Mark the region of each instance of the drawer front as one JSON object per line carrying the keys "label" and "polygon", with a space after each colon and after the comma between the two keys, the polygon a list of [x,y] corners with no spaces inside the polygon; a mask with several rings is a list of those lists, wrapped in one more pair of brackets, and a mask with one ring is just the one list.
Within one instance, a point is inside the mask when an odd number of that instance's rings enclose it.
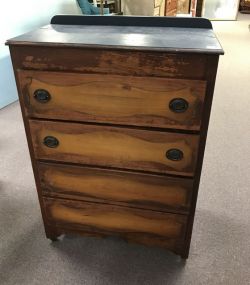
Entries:
{"label": "drawer front", "polygon": [[33,47],[29,46],[10,46],[12,58],[15,63],[16,69],[74,72],[83,73],[117,74],[124,75],[147,76],[156,76],[178,78],[202,79],[206,78],[207,70],[207,64],[211,59],[211,55],[183,53],[168,53],[164,52],[136,51],[93,49],[83,48],[79,49],[67,47],[67,48],[60,47],[60,48],[40,46]]}
{"label": "drawer front", "polygon": [[134,206],[138,207],[165,211],[169,209],[187,212],[189,208],[190,204],[193,183],[193,179],[175,178],[165,177],[154,175],[146,175],[137,173],[116,171],[64,165],[39,163],[39,170],[40,182],[43,190],[43,194],[47,195],[51,195],[59,197],[72,198],[88,201],[97,201],[105,203],[110,203],[127,206]]}
{"label": "drawer front", "polygon": [[199,135],[192,135],[131,129],[97,126],[74,123],[68,123],[30,120],[30,125],[35,155],[36,159],[42,159],[85,164],[148,171],[193,176],[196,163]]}
{"label": "drawer front", "polygon": [[142,77],[121,76],[115,75],[81,74],[29,71],[19,71],[19,78],[28,116],[32,117],[93,122],[103,122],[119,124],[144,126],[193,130],[199,130],[206,85],[205,81]]}
{"label": "drawer front", "polygon": [[137,241],[170,247],[175,247],[178,241],[184,240],[183,239],[186,227],[187,217],[183,215],[172,214],[146,210],[142,210],[123,207],[118,206],[104,205],[97,203],[82,202],[69,200],[45,198],[43,199],[47,217],[50,223],[60,226],[92,232],[119,235]]}

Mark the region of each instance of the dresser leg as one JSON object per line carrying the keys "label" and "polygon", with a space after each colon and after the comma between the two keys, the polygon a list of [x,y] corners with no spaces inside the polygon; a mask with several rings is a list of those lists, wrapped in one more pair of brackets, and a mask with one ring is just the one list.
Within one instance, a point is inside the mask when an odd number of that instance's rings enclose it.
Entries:
{"label": "dresser leg", "polygon": [[180,256],[183,260],[187,260],[189,256],[189,253],[183,252],[185,253],[181,253]]}
{"label": "dresser leg", "polygon": [[190,250],[189,246],[185,248],[184,248],[180,254],[181,258],[184,260],[188,259],[189,255],[189,248]]}
{"label": "dresser leg", "polygon": [[46,237],[52,241],[52,242],[57,241],[58,241],[58,238],[61,234],[53,227],[53,228],[49,226],[45,225],[45,229]]}
{"label": "dresser leg", "polygon": [[50,233],[48,236],[46,233],[46,237],[52,241],[53,242],[54,242],[58,241],[58,237],[61,236],[53,233]]}

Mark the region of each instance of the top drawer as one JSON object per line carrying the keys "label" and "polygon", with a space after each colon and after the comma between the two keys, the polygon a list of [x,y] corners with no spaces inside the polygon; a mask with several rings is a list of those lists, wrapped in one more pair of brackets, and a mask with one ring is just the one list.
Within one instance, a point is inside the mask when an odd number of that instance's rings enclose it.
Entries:
{"label": "top drawer", "polygon": [[166,78],[126,76],[114,75],[88,74],[29,71],[18,71],[18,76],[25,105],[27,115],[31,117],[65,120],[92,122],[112,123],[117,124],[167,128],[173,128],[187,130],[199,130],[206,86],[206,81],[196,80],[170,79]]}

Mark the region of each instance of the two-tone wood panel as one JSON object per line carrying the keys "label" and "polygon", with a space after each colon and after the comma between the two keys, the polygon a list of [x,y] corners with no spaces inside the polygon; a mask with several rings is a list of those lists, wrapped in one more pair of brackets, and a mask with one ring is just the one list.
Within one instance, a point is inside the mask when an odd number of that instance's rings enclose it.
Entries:
{"label": "two-tone wood panel", "polygon": [[19,78],[28,116],[32,117],[78,121],[120,124],[142,126],[183,129],[186,130],[199,130],[206,86],[206,81],[160,78],[93,74],[79,74],[50,72],[28,71],[19,71]]}
{"label": "two-tone wood panel", "polygon": [[163,173],[167,173],[190,176],[194,175],[197,156],[197,151],[199,139],[199,135],[193,135],[174,133],[112,127],[97,126],[75,123],[68,123],[45,121],[30,120],[29,122],[36,159],[52,160],[64,162],[78,163],[91,165],[129,169]]}
{"label": "two-tone wood panel", "polygon": [[118,206],[76,201],[63,199],[43,198],[47,219],[50,224],[76,229],[88,232],[110,234],[117,235],[140,243],[163,246],[175,250],[183,245],[183,239],[186,227],[187,217],[184,215],[180,215],[160,212],[147,210],[142,210]]}
{"label": "two-tone wood panel", "polygon": [[44,195],[89,201],[95,201],[103,203],[108,203],[126,206],[131,206],[139,208],[152,209],[164,211],[178,211],[183,213],[187,213],[190,206],[192,193],[193,179],[166,177],[155,175],[147,175],[138,173],[83,167],[50,163],[39,163],[38,166],[41,186]]}
{"label": "two-tone wood panel", "polygon": [[155,77],[156,76],[178,78],[201,79],[205,79],[207,63],[211,59],[212,55],[196,54],[173,53],[146,51],[112,50],[81,48],[60,47],[60,48],[41,46],[37,47],[27,46],[10,46],[11,55],[17,69],[52,71],[63,71],[83,73],[93,73],[122,75],[145,76]]}

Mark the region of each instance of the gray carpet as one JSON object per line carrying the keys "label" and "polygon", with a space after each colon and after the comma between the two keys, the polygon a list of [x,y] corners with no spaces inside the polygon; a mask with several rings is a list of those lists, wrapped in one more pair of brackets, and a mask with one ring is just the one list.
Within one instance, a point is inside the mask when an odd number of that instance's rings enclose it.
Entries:
{"label": "gray carpet", "polygon": [[167,284],[212,284],[241,285],[250,284],[250,126],[250,79],[250,34],[248,28],[250,21],[250,15],[246,15],[238,22],[214,22],[215,29],[226,53],[220,62],[205,157],[191,248],[190,257],[185,265],[177,256],[160,249],[128,244],[122,241],[113,239],[84,238],[69,236],[63,238],[61,242],[52,243],[45,238],[35,188],[19,107],[17,102],[0,111],[0,281],[0,285],[25,284],[89,284],[111,285],[128,284],[146,284],[150,285]]}

